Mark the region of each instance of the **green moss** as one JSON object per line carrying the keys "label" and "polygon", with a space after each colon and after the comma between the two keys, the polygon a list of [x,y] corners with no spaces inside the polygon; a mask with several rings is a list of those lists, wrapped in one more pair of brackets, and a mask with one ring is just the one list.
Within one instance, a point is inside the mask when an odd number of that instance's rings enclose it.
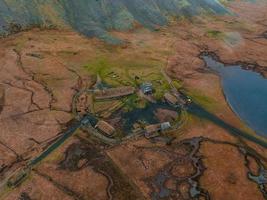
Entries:
{"label": "green moss", "polygon": [[211,38],[220,39],[222,39],[224,37],[224,33],[220,32],[222,31],[214,30],[208,30],[206,33],[207,36]]}
{"label": "green moss", "polygon": [[88,65],[84,66],[88,71],[93,73],[95,74],[99,74],[101,76],[105,75],[105,72],[109,71],[108,70],[109,65],[107,59],[103,57],[100,57],[96,59],[89,63]]}
{"label": "green moss", "polygon": [[145,108],[147,104],[147,102],[143,99],[142,99],[135,94],[133,95],[132,95],[122,100],[124,104],[123,110],[124,108],[125,110],[126,111],[130,111],[137,108]]}
{"label": "green moss", "polygon": [[[162,66],[163,68],[166,60],[158,60],[153,57],[149,54],[143,54],[135,53],[132,55],[124,55],[123,49],[118,48],[114,47],[110,47],[110,51],[100,51],[97,57],[93,58],[88,64],[84,66],[87,71],[92,74],[96,75],[98,74],[104,82],[113,87],[128,85],[138,88],[142,82],[152,82],[154,90],[154,96],[157,100],[162,99],[164,93],[170,90],[170,86],[163,76],[161,72]],[[129,101],[127,104],[126,109],[139,108],[144,106],[144,103],[139,101],[136,97],[130,97]],[[173,85],[178,89],[182,87],[182,84],[178,81],[173,81]],[[116,52],[117,57],[114,57],[114,52]]]}
{"label": "green moss", "polygon": [[211,97],[205,95],[202,91],[196,90],[188,90],[186,93],[187,95],[191,97],[193,101],[200,105],[204,108],[210,111],[212,111],[216,109],[218,105],[217,104],[215,100]]}
{"label": "green moss", "polygon": [[[84,67],[88,72],[95,75],[98,74],[104,82],[110,85],[115,86],[128,85],[137,86],[138,82],[134,79],[139,76],[140,80],[146,80],[151,81],[160,77],[160,70],[161,62],[149,59],[145,59],[144,57],[136,56],[136,58],[132,58],[126,57],[127,58],[114,57],[114,54],[107,53],[106,55],[100,56],[91,61],[86,65]],[[120,55],[120,53],[117,54]]]}
{"label": "green moss", "polygon": [[179,90],[180,89],[182,88],[182,82],[177,80],[174,80],[173,79],[172,84],[175,88]]}
{"label": "green moss", "polygon": [[154,96],[156,100],[158,100],[162,99],[165,93],[171,89],[170,86],[167,81],[161,80],[160,81],[156,81],[152,82],[153,84],[154,90],[155,88]]}

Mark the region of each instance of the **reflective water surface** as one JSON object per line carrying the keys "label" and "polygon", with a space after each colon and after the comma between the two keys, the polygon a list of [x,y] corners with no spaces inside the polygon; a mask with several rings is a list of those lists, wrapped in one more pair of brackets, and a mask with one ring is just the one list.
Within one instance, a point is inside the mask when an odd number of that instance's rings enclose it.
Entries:
{"label": "reflective water surface", "polygon": [[262,136],[267,137],[267,79],[263,78],[260,74],[252,71],[242,69],[240,65],[227,66],[213,59],[212,56],[203,56],[203,58],[206,63],[208,67],[216,71],[221,76],[222,86],[225,96],[229,104],[237,115],[250,127],[258,134]]}

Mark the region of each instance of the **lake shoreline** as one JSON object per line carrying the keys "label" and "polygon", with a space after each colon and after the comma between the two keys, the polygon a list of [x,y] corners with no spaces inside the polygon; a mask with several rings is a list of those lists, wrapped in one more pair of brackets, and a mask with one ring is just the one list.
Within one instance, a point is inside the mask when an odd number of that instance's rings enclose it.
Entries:
{"label": "lake shoreline", "polygon": [[[263,130],[258,130],[261,129],[262,128],[258,128],[258,129],[257,131],[254,122],[250,118],[244,117],[244,113],[243,112],[243,117],[235,106],[231,102],[231,97],[228,95],[226,93],[224,84],[226,84],[224,81],[222,73],[219,69],[215,69],[216,67],[221,68],[221,67],[226,68],[232,67],[232,68],[237,70],[238,68],[241,70],[249,71],[253,73],[256,73],[265,79],[265,77],[260,73],[250,67],[243,64],[244,65],[236,64],[241,62],[236,62],[233,64],[228,64],[222,61],[218,55],[213,52],[205,51],[207,52],[202,52],[199,56],[199,58],[203,60],[205,64],[205,67],[211,70],[218,76],[219,76],[220,82],[220,88],[226,102],[229,107],[234,114],[248,127],[253,130],[254,133],[259,136],[264,138],[265,139],[266,137]],[[217,66],[213,69],[205,60],[204,56],[211,58],[213,62],[214,61],[218,63],[224,65],[222,66]]]}

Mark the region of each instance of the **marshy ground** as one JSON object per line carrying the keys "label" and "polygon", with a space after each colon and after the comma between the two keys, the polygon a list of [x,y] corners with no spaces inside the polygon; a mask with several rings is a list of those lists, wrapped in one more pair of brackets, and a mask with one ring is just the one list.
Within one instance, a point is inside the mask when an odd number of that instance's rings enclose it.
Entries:
{"label": "marshy ground", "polygon": [[[182,87],[193,100],[218,119],[248,134],[255,135],[230,109],[222,93],[219,77],[207,69],[200,55],[204,51],[215,52],[224,63],[242,62],[254,65],[261,74],[266,75],[267,58],[266,39],[259,36],[266,31],[266,4],[254,4],[247,2],[236,1],[227,5],[240,16],[201,17],[190,20],[182,19],[154,33],[141,28],[128,32],[111,32],[115,36],[127,42],[119,46],[109,45],[97,39],[88,39],[72,31],[46,30],[35,29],[17,34],[1,40],[0,53],[0,172],[1,180],[17,169],[23,167],[26,162],[40,153],[58,136],[72,118],[72,102],[74,94],[87,87],[92,87],[95,82],[97,73],[107,83],[114,86],[134,84],[136,76],[153,81],[164,89],[168,87],[160,71],[163,67],[171,78],[177,80],[178,87]],[[0,197],[5,200],[26,199],[67,199],[161,199],[161,194],[166,199],[195,199],[189,195],[193,184],[198,184],[193,193],[200,195],[200,199],[209,199],[262,200],[266,198],[258,183],[248,178],[248,174],[259,175],[259,169],[267,167],[266,148],[243,138],[230,134],[228,129],[200,116],[188,113],[185,126],[180,130],[169,133],[175,139],[171,145],[167,145],[163,140],[149,140],[142,138],[132,139],[111,147],[102,143],[81,130],[63,144],[46,159],[36,166],[26,181],[12,191],[4,187]],[[162,183],[157,179],[162,174],[169,177]],[[101,110],[103,103],[94,107]],[[159,91],[156,96],[160,97],[163,93]],[[139,102],[137,106],[141,107],[143,104]]]}

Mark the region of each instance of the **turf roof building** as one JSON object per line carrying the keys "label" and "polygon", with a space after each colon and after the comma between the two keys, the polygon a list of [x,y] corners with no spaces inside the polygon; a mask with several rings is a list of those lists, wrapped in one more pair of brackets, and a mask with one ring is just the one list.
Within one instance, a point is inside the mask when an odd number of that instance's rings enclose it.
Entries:
{"label": "turf roof building", "polygon": [[130,95],[134,93],[135,92],[135,88],[130,86],[121,86],[123,87],[112,88],[101,90],[97,90],[94,92],[96,101],[97,100],[101,100],[113,98],[117,98]]}
{"label": "turf roof building", "polygon": [[98,121],[98,122],[95,127],[96,128],[100,131],[108,136],[112,136],[115,132],[115,128],[108,123],[102,120]]}
{"label": "turf roof building", "polygon": [[170,129],[171,128],[171,124],[168,122],[165,122],[157,124],[152,124],[145,127],[145,137],[147,138],[151,138],[159,136],[160,132],[162,132]]}

